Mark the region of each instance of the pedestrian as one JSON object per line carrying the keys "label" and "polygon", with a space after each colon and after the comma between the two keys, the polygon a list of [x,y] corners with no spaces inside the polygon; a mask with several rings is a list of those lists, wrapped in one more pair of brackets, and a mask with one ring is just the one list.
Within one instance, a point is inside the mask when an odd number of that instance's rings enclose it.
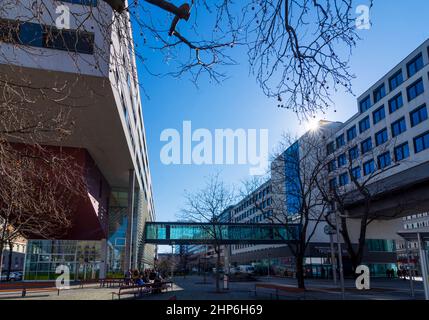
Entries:
{"label": "pedestrian", "polygon": [[129,285],[130,283],[131,278],[132,274],[131,268],[130,270],[127,270],[124,276],[124,279],[125,285]]}

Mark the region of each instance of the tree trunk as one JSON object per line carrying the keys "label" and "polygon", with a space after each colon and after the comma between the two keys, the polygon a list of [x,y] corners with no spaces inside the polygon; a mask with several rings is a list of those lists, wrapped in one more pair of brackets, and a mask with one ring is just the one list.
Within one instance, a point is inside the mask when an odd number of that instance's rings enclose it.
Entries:
{"label": "tree trunk", "polygon": [[13,248],[13,244],[10,240],[9,242],[9,246],[8,259],[8,264],[7,281],[11,280],[10,279],[10,275],[12,267]]}
{"label": "tree trunk", "polygon": [[217,251],[216,249],[217,254],[216,267],[216,292],[220,292],[220,268],[221,262],[220,251],[220,247],[218,247]]}
{"label": "tree trunk", "polygon": [[[3,256],[4,244],[2,240],[0,240],[0,276],[2,275],[3,269]],[[1,279],[0,277],[0,281],[1,283]]]}
{"label": "tree trunk", "polygon": [[296,256],[296,273],[298,288],[303,289],[305,289],[304,270],[304,259],[303,255],[300,254]]}

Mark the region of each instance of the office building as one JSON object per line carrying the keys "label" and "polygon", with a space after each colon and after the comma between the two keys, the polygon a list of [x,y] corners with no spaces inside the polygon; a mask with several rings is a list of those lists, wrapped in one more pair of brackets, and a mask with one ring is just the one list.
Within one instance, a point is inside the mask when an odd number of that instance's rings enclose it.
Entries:
{"label": "office building", "polygon": [[[82,200],[75,204],[72,227],[63,237],[56,239],[28,239],[24,278],[29,280],[56,279],[55,270],[58,265],[65,264],[69,266],[72,279],[104,277],[108,275],[123,275],[124,270],[153,266],[155,251],[154,245],[144,245],[143,234],[145,222],[155,220],[155,213],[143,115],[130,17],[126,10],[120,14],[114,13],[106,2],[98,0],[45,1],[46,6],[36,15],[29,8],[33,2],[24,0],[14,7],[1,12],[0,21],[0,74],[17,83],[30,84],[38,88],[65,88],[68,93],[61,97],[61,106],[65,106],[75,124],[72,133],[61,142],[48,146],[57,153],[68,152],[84,170],[87,191]],[[59,28],[56,10],[60,4],[70,9],[70,27]],[[35,106],[48,113],[60,107],[52,100],[46,100]],[[41,141],[41,145],[50,143]]]}

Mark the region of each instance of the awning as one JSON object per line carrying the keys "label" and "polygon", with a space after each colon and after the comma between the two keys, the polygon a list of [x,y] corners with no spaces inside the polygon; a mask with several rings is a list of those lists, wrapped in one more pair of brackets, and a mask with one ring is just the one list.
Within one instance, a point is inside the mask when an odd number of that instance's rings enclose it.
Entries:
{"label": "awning", "polygon": [[418,234],[420,234],[421,240],[424,241],[429,241],[429,230],[427,229],[422,230],[416,229],[408,231],[402,231],[398,232],[398,235],[408,241],[417,241],[418,237]]}

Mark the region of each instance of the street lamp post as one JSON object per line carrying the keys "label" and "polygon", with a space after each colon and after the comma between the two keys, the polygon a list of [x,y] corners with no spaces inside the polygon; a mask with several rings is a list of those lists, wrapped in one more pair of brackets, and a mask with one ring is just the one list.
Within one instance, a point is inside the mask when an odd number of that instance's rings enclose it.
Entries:
{"label": "street lamp post", "polygon": [[340,228],[339,227],[339,218],[336,209],[335,211],[336,233],[336,234],[336,237],[338,249],[339,270],[340,275],[340,279],[342,298],[344,301],[345,297],[344,278],[343,266],[342,257],[342,249],[339,232]]}
{"label": "street lamp post", "polygon": [[171,280],[173,280],[174,272],[174,243],[172,243],[171,261]]}
{"label": "street lamp post", "polygon": [[409,249],[409,243],[407,240],[405,243],[406,248],[407,260],[409,273],[410,281],[411,296],[414,298],[415,296],[414,290],[413,277],[413,273],[411,269],[411,262],[410,257],[411,253]]}
{"label": "street lamp post", "polygon": [[334,283],[335,286],[337,286],[337,278],[336,267],[337,265],[335,256],[334,245],[334,241],[332,231],[329,235],[330,239],[330,243],[331,259],[332,271]]}

